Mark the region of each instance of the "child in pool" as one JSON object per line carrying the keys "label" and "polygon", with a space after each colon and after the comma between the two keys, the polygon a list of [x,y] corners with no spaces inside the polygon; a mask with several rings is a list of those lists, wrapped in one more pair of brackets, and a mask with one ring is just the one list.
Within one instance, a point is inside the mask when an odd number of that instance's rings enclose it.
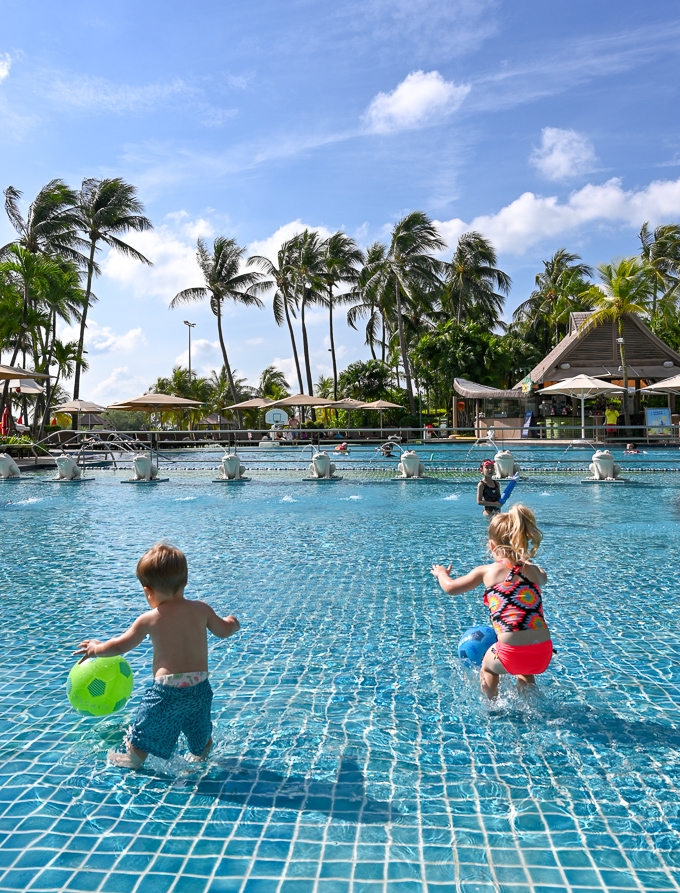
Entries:
{"label": "child in pool", "polygon": [[553,649],[549,630],[543,615],[541,588],[548,581],[546,572],[530,560],[536,553],[542,539],[534,514],[525,506],[519,504],[512,507],[507,514],[495,514],[489,525],[489,549],[494,560],[492,564],[479,566],[464,576],[454,579],[450,577],[451,566],[433,565],[431,571],[445,592],[454,595],[469,591],[483,584],[485,588],[484,601],[490,611],[491,619],[498,641],[487,652],[483,660],[480,674],[481,688],[491,700],[497,696],[500,674],[516,675],[519,686],[535,683],[535,676],[546,670],[552,657]]}
{"label": "child in pool", "polygon": [[82,641],[76,654],[83,654],[80,663],[89,657],[121,655],[138,646],[148,634],[152,641],[154,685],[145,692],[127,739],[125,753],[109,752],[108,759],[116,765],[136,769],[141,768],[149,752],[164,759],[170,758],[181,731],[185,734],[193,761],[206,759],[212,746],[211,702],[213,693],[208,680],[207,629],[219,638],[227,638],[240,629],[239,621],[232,615],[221,619],[211,607],[202,601],[184,599],[184,592],[188,577],[186,557],[180,550],[163,543],[157,543],[138,562],[136,572],[151,610],[138,617],[126,632],[104,643],[94,639]]}
{"label": "child in pool", "polygon": [[482,474],[482,481],[479,482],[477,488],[477,504],[484,507],[483,515],[489,517],[498,513],[501,509],[501,505],[500,501],[501,495],[500,482],[493,480],[495,464],[492,460],[486,459],[480,465],[480,470]]}

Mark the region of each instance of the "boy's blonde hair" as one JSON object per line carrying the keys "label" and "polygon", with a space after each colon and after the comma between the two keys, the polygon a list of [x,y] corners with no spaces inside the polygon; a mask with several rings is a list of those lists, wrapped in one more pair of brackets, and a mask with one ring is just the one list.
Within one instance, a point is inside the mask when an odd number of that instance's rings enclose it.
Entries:
{"label": "boy's blonde hair", "polygon": [[186,557],[180,550],[164,542],[158,542],[139,559],[136,570],[136,576],[142,585],[162,592],[174,594],[187,585],[188,575],[188,569]]}
{"label": "boy's blonde hair", "polygon": [[505,514],[496,514],[490,522],[488,532],[489,538],[496,546],[495,551],[514,562],[523,561],[534,556],[537,552],[543,536],[540,530],[537,526],[535,516],[529,508],[521,504],[516,504]]}

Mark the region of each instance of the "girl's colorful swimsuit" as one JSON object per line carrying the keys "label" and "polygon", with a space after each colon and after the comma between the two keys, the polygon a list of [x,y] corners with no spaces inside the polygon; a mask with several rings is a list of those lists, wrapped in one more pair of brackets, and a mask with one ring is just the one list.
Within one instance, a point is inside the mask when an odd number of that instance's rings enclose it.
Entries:
{"label": "girl's colorful swimsuit", "polygon": [[[521,572],[521,564],[516,564],[510,568],[510,572],[504,580],[486,589],[484,595],[484,602],[489,609],[492,624],[497,635],[504,632],[515,632],[525,630],[547,630],[543,612],[541,591],[539,586],[528,579]],[[499,642],[494,647],[494,652],[509,674],[534,674],[543,672],[549,664],[552,656],[552,641],[547,641],[528,645],[514,646]]]}

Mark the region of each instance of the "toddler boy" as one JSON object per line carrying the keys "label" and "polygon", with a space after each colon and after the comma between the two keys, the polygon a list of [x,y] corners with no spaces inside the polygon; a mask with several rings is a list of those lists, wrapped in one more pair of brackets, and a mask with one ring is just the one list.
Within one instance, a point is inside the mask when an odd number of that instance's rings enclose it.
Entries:
{"label": "toddler boy", "polygon": [[125,753],[109,752],[108,759],[116,765],[136,769],[141,767],[149,753],[169,760],[181,732],[185,733],[192,760],[206,760],[212,745],[211,701],[213,696],[208,677],[207,629],[220,638],[227,638],[240,629],[239,621],[232,615],[221,619],[211,607],[202,601],[184,599],[184,591],[188,578],[187,559],[180,550],[163,543],[156,543],[138,562],[136,572],[151,610],[139,616],[126,632],[104,643],[94,639],[83,641],[75,653],[83,655],[81,662],[90,657],[120,655],[136,648],[148,634],[152,642],[154,685],[145,692],[127,740]]}

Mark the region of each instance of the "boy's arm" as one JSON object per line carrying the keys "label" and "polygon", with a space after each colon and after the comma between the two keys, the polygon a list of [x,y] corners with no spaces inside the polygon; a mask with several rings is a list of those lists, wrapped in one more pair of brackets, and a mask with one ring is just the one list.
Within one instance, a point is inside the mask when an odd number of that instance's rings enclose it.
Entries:
{"label": "boy's arm", "polygon": [[81,663],[88,658],[120,655],[133,649],[141,643],[148,633],[149,625],[147,615],[142,615],[122,634],[103,643],[96,639],[86,640],[80,643],[78,650],[74,652],[75,655],[82,654]]}
{"label": "boy's arm", "polygon": [[219,638],[228,638],[240,629],[240,623],[234,615],[230,615],[225,618],[219,617],[213,609],[208,605],[208,613],[207,626],[211,633]]}
{"label": "boy's arm", "polygon": [[431,572],[437,579],[441,587],[446,593],[454,595],[460,594],[474,589],[483,583],[483,577],[486,567],[480,566],[463,576],[453,580],[450,577],[451,565],[447,568],[442,565],[433,565]]}

